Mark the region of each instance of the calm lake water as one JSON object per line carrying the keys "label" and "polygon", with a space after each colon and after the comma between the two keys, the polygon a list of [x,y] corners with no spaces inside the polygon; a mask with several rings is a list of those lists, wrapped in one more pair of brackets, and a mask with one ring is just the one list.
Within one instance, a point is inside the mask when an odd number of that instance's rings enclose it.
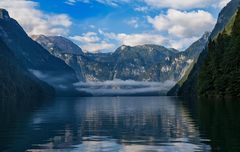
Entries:
{"label": "calm lake water", "polygon": [[97,151],[104,152],[112,151],[121,152],[142,152],[146,151],[151,152],[157,151],[162,152],[186,152],[201,151],[240,152],[240,102],[234,100],[224,101],[202,100],[183,100],[179,98],[163,97],[90,97],[88,98],[59,98],[41,103],[35,103],[27,101],[21,101],[21,104],[15,104],[12,102],[1,101],[0,110],[0,151],[14,151],[19,152],[24,151],[71,152],[86,151],[93,152]]}

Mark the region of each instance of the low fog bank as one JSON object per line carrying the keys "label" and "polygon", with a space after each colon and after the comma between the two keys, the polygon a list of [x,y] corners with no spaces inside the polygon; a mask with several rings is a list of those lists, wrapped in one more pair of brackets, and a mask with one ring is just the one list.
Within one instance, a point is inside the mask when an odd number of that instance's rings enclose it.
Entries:
{"label": "low fog bank", "polygon": [[167,80],[169,81],[161,82],[150,82],[144,81],[124,80],[120,80],[118,79],[101,82],[95,82],[91,81],[85,82],[80,82],[73,84],[70,80],[69,75],[65,75],[61,73],[59,75],[54,73],[48,72],[44,72],[37,70],[29,69],[29,71],[41,80],[46,82],[55,88],[56,91],[58,95],[65,95],[72,96],[70,95],[79,96],[153,96],[166,95],[166,94],[176,83],[175,81]]}
{"label": "low fog bank", "polygon": [[47,83],[51,86],[54,87],[56,94],[56,96],[91,96],[91,94],[85,94],[85,92],[79,92],[73,84],[75,82],[73,81],[77,82],[77,80],[74,80],[72,76],[66,73],[63,72],[65,71],[58,71],[60,72],[54,71],[42,71],[38,70],[28,69],[29,71],[39,79]]}
{"label": "low fog bank", "polygon": [[166,95],[166,94],[170,88],[174,86],[176,82],[174,81],[156,82],[151,82],[128,80],[125,81],[116,79],[118,80],[99,82],[81,82],[74,84],[77,90],[81,92],[85,92],[94,96],[131,96],[138,95],[136,96],[159,95]]}

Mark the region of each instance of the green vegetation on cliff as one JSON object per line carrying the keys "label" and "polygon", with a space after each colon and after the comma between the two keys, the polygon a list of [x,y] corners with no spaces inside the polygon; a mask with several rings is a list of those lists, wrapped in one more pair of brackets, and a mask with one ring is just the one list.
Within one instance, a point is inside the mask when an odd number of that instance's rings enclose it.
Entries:
{"label": "green vegetation on cliff", "polygon": [[[238,91],[239,81],[239,76],[237,73],[238,70],[233,68],[237,68],[239,64],[236,60],[240,57],[238,55],[239,51],[238,46],[239,40],[237,35],[234,31],[240,30],[237,26],[238,22],[238,9],[240,5],[240,0],[231,0],[221,11],[219,15],[217,23],[212,32],[210,36],[209,43],[209,47],[204,48],[197,61],[189,74],[185,75],[186,79],[180,82],[173,87],[168,93],[168,95],[172,96],[174,95],[187,97],[200,95],[207,96],[240,96],[236,93],[232,93]],[[233,61],[235,64],[232,68],[230,65]],[[236,85],[231,87],[228,85],[233,85],[234,84]],[[223,87],[225,89],[219,89]],[[223,82],[226,80],[227,79],[227,82]],[[223,71],[227,69],[228,67],[227,71]],[[230,79],[226,78],[226,76]],[[223,83],[223,85],[220,84]]]}
{"label": "green vegetation on cliff", "polygon": [[198,95],[209,96],[240,96],[240,29],[240,11],[238,11],[234,17],[228,25],[223,32],[218,35],[215,39],[209,42],[208,49],[208,55],[200,71],[199,78],[197,85]]}

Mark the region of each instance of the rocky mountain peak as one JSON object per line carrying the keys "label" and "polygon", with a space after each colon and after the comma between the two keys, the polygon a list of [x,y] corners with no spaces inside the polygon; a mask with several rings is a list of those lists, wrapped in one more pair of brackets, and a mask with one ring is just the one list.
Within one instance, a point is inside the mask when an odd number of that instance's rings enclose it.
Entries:
{"label": "rocky mountain peak", "polygon": [[5,19],[3,20],[10,19],[10,17],[8,11],[4,9],[0,8],[0,19]]}
{"label": "rocky mountain peak", "polygon": [[82,50],[78,45],[74,43],[70,40],[64,37],[60,36],[54,36],[36,35],[32,35],[31,38],[35,41],[36,41],[40,44],[46,47],[44,48],[48,50],[54,50],[52,49],[56,50],[54,51],[59,50],[55,53],[59,52],[57,53],[73,54],[78,55],[82,55],[84,54]]}
{"label": "rocky mountain peak", "polygon": [[124,50],[128,47],[130,47],[126,45],[122,45],[121,47],[120,45],[120,50]]}

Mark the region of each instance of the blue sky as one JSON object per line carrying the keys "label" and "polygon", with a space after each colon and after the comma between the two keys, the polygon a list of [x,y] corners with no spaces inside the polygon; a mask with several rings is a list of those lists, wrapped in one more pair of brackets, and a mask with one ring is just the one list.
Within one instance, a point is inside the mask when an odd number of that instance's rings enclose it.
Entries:
{"label": "blue sky", "polygon": [[81,47],[84,51],[96,52],[100,51],[105,52],[113,51],[121,45],[127,45],[134,46],[149,43],[161,45],[178,49],[182,51],[201,36],[206,31],[211,31],[215,24],[218,14],[222,7],[226,5],[229,0],[156,0],[0,0],[0,7],[7,9],[12,17],[14,18],[22,25],[29,35],[36,35],[40,34],[49,35],[62,35],[72,40]]}

